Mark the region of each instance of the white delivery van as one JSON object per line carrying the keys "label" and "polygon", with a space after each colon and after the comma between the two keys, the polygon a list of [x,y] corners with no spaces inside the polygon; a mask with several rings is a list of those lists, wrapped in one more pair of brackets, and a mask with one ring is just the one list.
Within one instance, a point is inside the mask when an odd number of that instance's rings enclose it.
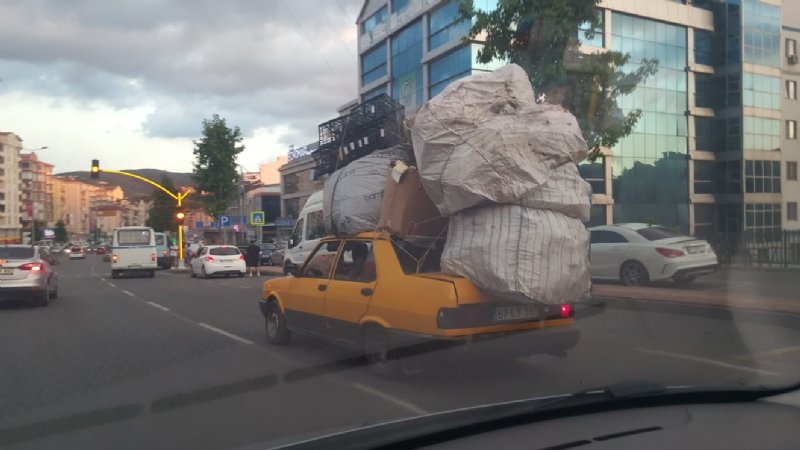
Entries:
{"label": "white delivery van", "polygon": [[123,274],[140,273],[153,278],[157,265],[157,256],[155,234],[153,228],[132,226],[116,228],[113,232],[111,263],[111,269],[112,278],[116,278]]}
{"label": "white delivery van", "polygon": [[323,191],[317,191],[310,196],[306,202],[300,213],[289,241],[284,256],[283,268],[284,274],[295,273],[314,249],[325,234],[323,219]]}

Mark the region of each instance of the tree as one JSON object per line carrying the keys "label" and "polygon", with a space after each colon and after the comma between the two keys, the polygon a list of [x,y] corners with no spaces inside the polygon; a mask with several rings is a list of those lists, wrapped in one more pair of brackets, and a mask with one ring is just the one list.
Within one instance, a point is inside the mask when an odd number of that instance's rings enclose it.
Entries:
{"label": "tree", "polygon": [[612,147],[622,138],[629,135],[642,113],[638,109],[624,114],[617,104],[619,96],[630,94],[636,87],[657,71],[658,60],[644,58],[637,69],[626,73],[622,70],[630,63],[630,55],[614,52],[579,54],[579,28],[585,28],[584,36],[591,39],[602,23],[596,9],[599,0],[501,0],[493,11],[486,12],[476,9],[471,0],[466,0],[461,7],[462,18],[474,21],[467,39],[475,39],[485,32],[485,44],[477,53],[477,61],[485,64],[498,59],[518,64],[527,72],[538,98],[561,105],[570,111],[577,119],[590,150],[590,158],[597,158],[602,147]]}
{"label": "tree", "polygon": [[193,167],[193,178],[200,193],[200,200],[206,212],[216,218],[226,213],[228,208],[237,197],[239,177],[236,160],[238,154],[244,150],[241,133],[239,127],[228,128],[225,119],[214,114],[211,120],[203,119],[203,138],[198,141],[193,141],[195,160]]}
{"label": "tree", "polygon": [[65,224],[63,220],[59,220],[55,225],[54,234],[55,234],[54,238],[56,242],[67,242],[69,238],[68,239],[68,235]]}
{"label": "tree", "polygon": [[[153,201],[153,205],[150,209],[148,218],[146,221],[146,226],[150,227],[157,231],[173,231],[177,230],[177,223],[174,216],[176,209],[176,202],[174,199],[159,188],[154,187],[152,197]],[[175,192],[176,189],[172,180],[168,175],[164,175],[160,184],[165,188],[171,192]]]}

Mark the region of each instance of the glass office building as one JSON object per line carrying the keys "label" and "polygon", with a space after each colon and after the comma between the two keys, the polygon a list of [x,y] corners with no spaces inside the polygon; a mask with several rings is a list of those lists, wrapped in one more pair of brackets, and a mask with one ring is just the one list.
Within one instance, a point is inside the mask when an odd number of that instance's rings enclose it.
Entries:
{"label": "glass office building", "polygon": [[[624,113],[639,109],[643,113],[633,132],[597,160],[580,165],[581,173],[594,190],[591,224],[630,222],[658,223],[698,235],[750,232],[759,240],[776,240],[784,223],[782,191],[786,185],[781,149],[788,134],[796,135],[796,122],[782,118],[782,107],[791,86],[784,89],[781,68],[786,62],[781,50],[781,2],[770,0],[651,0],[639,2],[600,2],[598,9],[601,25],[590,38],[585,36],[585,25],[576,30],[583,52],[618,51],[632,55],[626,70],[635,70],[642,58],[658,59],[658,72],[618,103]],[[462,42],[471,25],[459,19],[457,0],[366,0],[359,17],[360,93],[362,100],[385,91],[403,103],[411,114],[455,79],[483,70],[491,70],[502,64],[480,65],[474,61],[480,44]],[[492,9],[497,1],[475,1],[480,8]],[[783,0],[784,5],[799,0]]]}

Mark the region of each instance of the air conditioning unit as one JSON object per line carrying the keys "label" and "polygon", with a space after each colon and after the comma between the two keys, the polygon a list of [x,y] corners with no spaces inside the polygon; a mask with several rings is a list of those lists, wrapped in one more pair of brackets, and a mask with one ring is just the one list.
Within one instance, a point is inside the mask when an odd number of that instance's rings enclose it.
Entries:
{"label": "air conditioning unit", "polygon": [[787,57],[788,61],[788,63],[793,65],[798,64],[798,55],[796,54],[792,54]]}

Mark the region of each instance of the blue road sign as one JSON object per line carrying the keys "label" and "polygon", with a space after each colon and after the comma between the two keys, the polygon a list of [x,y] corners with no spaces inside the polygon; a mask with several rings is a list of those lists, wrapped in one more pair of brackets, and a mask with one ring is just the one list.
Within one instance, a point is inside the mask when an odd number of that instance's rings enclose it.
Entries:
{"label": "blue road sign", "polygon": [[250,224],[253,225],[257,226],[261,226],[265,225],[265,212],[263,211],[253,211],[251,212],[250,213]]}
{"label": "blue road sign", "polygon": [[225,227],[231,226],[231,219],[229,216],[225,215],[221,215],[218,219],[220,227],[224,228]]}
{"label": "blue road sign", "polygon": [[195,224],[195,228],[204,228],[204,223],[201,221],[197,221]]}

